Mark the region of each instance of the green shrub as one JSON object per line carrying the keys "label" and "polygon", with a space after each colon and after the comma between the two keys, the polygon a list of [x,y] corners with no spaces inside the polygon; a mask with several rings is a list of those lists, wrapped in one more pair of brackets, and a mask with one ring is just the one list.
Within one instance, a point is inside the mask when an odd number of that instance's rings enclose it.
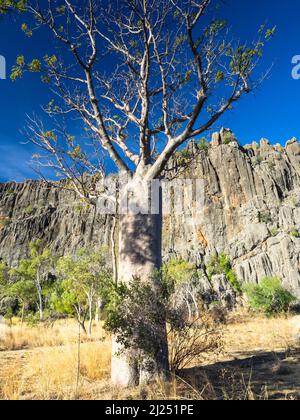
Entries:
{"label": "green shrub", "polygon": [[280,278],[264,278],[259,285],[247,285],[245,288],[245,292],[248,298],[249,302],[251,308],[257,311],[265,313],[268,316],[273,316],[279,314],[286,313],[289,311],[291,304],[295,303],[297,300],[292,294],[283,287]]}
{"label": "green shrub", "polygon": [[271,234],[274,238],[275,237],[279,234],[279,232],[278,228],[272,228],[271,230]]}
{"label": "green shrub", "polygon": [[203,138],[201,138],[198,144],[198,146],[199,150],[205,152],[207,154],[210,148],[210,144],[204,136]]}
{"label": "green shrub", "polygon": [[177,154],[177,162],[179,166],[184,166],[188,165],[191,161],[193,157],[191,151],[187,149],[186,149],[179,151]]}
{"label": "green shrub", "polygon": [[163,346],[162,338],[162,332],[165,328],[165,324],[167,316],[168,301],[173,291],[173,284],[155,288],[150,284],[145,284],[138,278],[134,278],[129,285],[122,283],[116,285],[112,284],[106,307],[106,321],[104,326],[105,330],[114,335],[118,343],[122,345],[126,350],[133,349],[139,358],[143,353],[152,356],[157,354]]}
{"label": "green shrub", "polygon": [[195,265],[187,261],[179,259],[173,258],[164,264],[163,268],[163,272],[164,278],[170,279],[175,285],[179,285],[185,283],[192,283],[193,279],[197,276],[197,270]]}
{"label": "green shrub", "polygon": [[207,271],[210,281],[214,275],[225,275],[228,282],[236,292],[240,293],[242,290],[240,282],[238,280],[236,273],[233,271],[231,262],[229,257],[223,253],[221,254],[212,256],[207,266]]}
{"label": "green shrub", "polygon": [[[164,340],[167,326],[169,349],[169,357],[171,372],[178,373],[182,369],[194,363],[201,363],[205,354],[219,354],[223,346],[223,332],[221,326],[215,322],[209,313],[199,312],[197,317],[190,319],[182,306],[176,304],[177,294],[173,279],[171,279],[160,271],[153,280],[157,284],[146,283],[134,277],[129,286],[121,283],[111,286],[106,307],[106,321],[104,325],[105,330],[115,336],[116,341],[124,347],[121,351],[133,350],[134,357],[132,361],[140,365],[146,359],[155,360],[164,347]],[[147,364],[143,367],[151,372],[153,363]]]}
{"label": "green shrub", "polygon": [[226,145],[227,145],[235,141],[235,138],[232,132],[225,132],[223,136],[223,144]]}
{"label": "green shrub", "polygon": [[267,224],[271,222],[272,220],[271,216],[269,212],[259,212],[259,217],[258,215],[259,221],[259,223],[263,223]]}
{"label": "green shrub", "polygon": [[5,192],[6,195],[11,195],[15,193],[14,189],[12,188],[8,188]]}
{"label": "green shrub", "polygon": [[295,229],[293,229],[290,233],[291,236],[295,238],[300,238],[300,235],[299,230]]}
{"label": "green shrub", "polygon": [[31,204],[29,205],[24,209],[24,213],[28,216],[31,216],[34,212],[35,209],[34,208]]}

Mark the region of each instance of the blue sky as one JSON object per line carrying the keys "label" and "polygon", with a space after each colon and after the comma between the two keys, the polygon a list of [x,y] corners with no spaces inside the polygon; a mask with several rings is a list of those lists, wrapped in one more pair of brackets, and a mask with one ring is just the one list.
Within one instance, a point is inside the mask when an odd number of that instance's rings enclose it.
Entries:
{"label": "blue sky", "polygon": [[[254,37],[257,30],[262,23],[268,22],[269,26],[277,25],[277,31],[276,36],[267,48],[262,69],[274,64],[271,76],[253,95],[249,95],[240,102],[231,113],[225,116],[216,128],[222,125],[232,129],[242,144],[248,143],[263,137],[268,139],[273,143],[279,142],[283,144],[293,136],[300,138],[300,126],[299,122],[300,108],[300,81],[293,80],[291,75],[292,67],[291,61],[293,56],[300,55],[300,32],[299,28],[300,6],[299,0],[287,0],[283,3],[279,0],[224,0],[228,7],[224,7],[225,17],[232,25],[234,33],[242,39]],[[46,87],[40,84],[38,77],[26,77],[13,84],[9,79],[0,81],[0,181],[15,180],[20,181],[27,178],[32,178],[36,176],[28,165],[33,150],[31,146],[25,144],[19,131],[25,126],[26,114],[41,113],[40,106],[49,102],[51,96]],[[13,22],[11,18],[0,21],[0,55],[6,57],[8,72],[11,68],[17,55],[22,54],[31,58],[49,52],[50,40],[45,35],[28,39],[19,29],[20,23]]]}

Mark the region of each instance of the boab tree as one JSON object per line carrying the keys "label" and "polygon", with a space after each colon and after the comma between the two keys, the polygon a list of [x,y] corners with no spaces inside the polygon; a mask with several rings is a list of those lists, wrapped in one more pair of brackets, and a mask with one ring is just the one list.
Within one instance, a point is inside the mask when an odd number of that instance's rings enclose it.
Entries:
{"label": "boab tree", "polygon": [[[93,200],[98,197],[87,174],[103,175],[106,159],[110,159],[123,177],[127,176],[127,182],[120,192],[121,199],[125,195],[132,206],[141,209],[151,194],[151,182],[162,177],[167,164],[179,147],[189,140],[204,133],[245,94],[251,92],[262,80],[254,74],[265,44],[274,31],[261,26],[255,41],[249,44],[233,40],[225,22],[214,18],[217,9],[214,0],[117,0],[113,2],[98,0],[58,0],[48,1],[28,0],[25,7],[30,19],[21,26],[26,35],[32,37],[39,30],[49,30],[58,47],[55,55],[49,54],[41,59],[31,57],[29,62],[20,55],[12,73],[12,80],[26,72],[42,72],[43,81],[49,84],[55,93],[55,99],[44,109],[56,124],[46,129],[36,118],[31,119],[29,130],[30,139],[43,150],[35,157],[42,167],[51,168],[68,179],[68,183],[85,200]],[[120,215],[118,281],[128,283],[135,277],[151,283],[154,288],[160,286],[153,280],[153,274],[161,265],[161,244],[162,222],[161,203],[152,211],[122,211]],[[137,366],[132,354],[124,353],[117,343],[113,343],[112,379],[115,384],[127,385],[150,379],[154,376],[168,371],[168,350],[165,326],[157,335],[157,351]],[[70,134],[69,122],[74,114],[84,127],[88,141]]]}

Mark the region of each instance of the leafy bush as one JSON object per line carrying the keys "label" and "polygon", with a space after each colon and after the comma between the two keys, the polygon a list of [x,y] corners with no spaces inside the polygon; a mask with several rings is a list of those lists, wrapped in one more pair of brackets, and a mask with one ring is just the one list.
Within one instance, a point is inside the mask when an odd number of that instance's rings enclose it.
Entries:
{"label": "leafy bush", "polygon": [[300,234],[298,229],[293,229],[290,233],[291,236],[295,238],[300,238]]}
{"label": "leafy bush", "polygon": [[191,282],[194,277],[197,276],[197,271],[195,265],[191,263],[184,260],[174,258],[165,263],[163,269],[163,273],[165,278],[167,277],[173,281],[177,285],[188,282]]}
{"label": "leafy bush", "polygon": [[242,290],[240,282],[238,280],[236,273],[233,271],[231,262],[229,257],[222,253],[223,254],[213,256],[207,266],[207,271],[210,281],[214,275],[225,275],[228,282],[231,286],[236,292],[241,293]]}
{"label": "leafy bush", "polygon": [[211,146],[210,144],[204,136],[203,138],[201,138],[198,144],[198,146],[199,150],[207,154]]}
{"label": "leafy bush", "polygon": [[183,149],[177,153],[177,162],[179,166],[185,166],[189,164],[193,158],[192,153],[187,149]]}
{"label": "leafy bush", "polygon": [[133,279],[130,285],[121,284],[112,286],[109,302],[106,308],[107,318],[105,324],[105,329],[116,337],[117,342],[127,350],[133,350],[137,363],[146,358],[155,359],[163,347],[165,334],[168,334],[170,361],[171,369],[176,372],[193,362],[197,363],[204,354],[208,352],[213,353],[220,350],[222,344],[220,327],[215,324],[209,314],[200,315],[191,320],[188,316],[184,304],[178,305],[175,283],[171,278],[158,273],[154,283],[146,283],[137,278]]}
{"label": "leafy bush", "polygon": [[270,232],[273,237],[276,237],[279,233],[279,229],[275,227],[273,228],[272,228]]}
{"label": "leafy bush", "polygon": [[235,138],[233,134],[234,133],[229,132],[225,132],[223,136],[223,144],[226,145],[230,144],[230,143],[234,142]]}
{"label": "leafy bush", "polygon": [[259,285],[248,285],[244,288],[249,301],[250,307],[255,310],[265,313],[268,316],[273,316],[279,314],[286,313],[290,308],[291,304],[295,303],[297,300],[292,294],[283,287],[280,278],[264,278]]}
{"label": "leafy bush", "polygon": [[7,195],[11,195],[15,193],[14,189],[10,187],[9,188],[5,190],[5,194]]}
{"label": "leafy bush", "polygon": [[6,264],[2,261],[0,261],[0,286],[4,285],[6,284],[7,272],[7,268]]}
{"label": "leafy bush", "polygon": [[168,288],[161,287],[157,288],[153,287],[151,283],[144,283],[138,278],[134,278],[129,285],[122,283],[116,285],[112,283],[106,307],[106,314],[107,318],[105,324],[106,330],[116,335],[118,339],[117,341],[122,344],[125,348],[133,348],[149,353],[157,344],[155,339],[157,330],[164,322],[166,303],[168,299],[169,292]]}
{"label": "leafy bush", "polygon": [[25,215],[30,216],[34,213],[35,209],[33,205],[31,205],[31,204],[27,206],[24,210]]}
{"label": "leafy bush", "polygon": [[271,216],[269,212],[259,212],[258,219],[259,219],[259,223],[263,223],[267,224],[271,222],[272,222],[272,220]]}

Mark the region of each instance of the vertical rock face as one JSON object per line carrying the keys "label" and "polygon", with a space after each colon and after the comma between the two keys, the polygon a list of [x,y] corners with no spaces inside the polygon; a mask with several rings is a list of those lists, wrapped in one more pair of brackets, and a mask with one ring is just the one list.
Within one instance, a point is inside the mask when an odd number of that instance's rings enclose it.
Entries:
{"label": "vertical rock face", "polygon": [[[215,135],[208,150],[200,150],[193,142],[192,153],[194,157],[181,177],[202,180],[205,190],[203,207],[200,212],[193,212],[193,203],[188,203],[191,210],[183,214],[176,213],[172,207],[175,203],[165,202],[171,209],[171,214],[165,214],[163,246],[165,258],[172,256],[191,259],[202,268],[213,254],[223,252],[230,256],[240,281],[247,282],[257,282],[266,276],[279,276],[288,288],[300,297],[300,144],[295,138],[288,142],[285,148],[279,145],[273,146],[266,140],[244,147],[240,147],[230,130],[223,130]],[[85,246],[98,246],[109,242],[112,221],[110,217],[97,214],[93,208],[88,208],[76,198],[73,193],[48,187],[46,183],[30,181],[22,184],[9,183],[0,185],[0,257],[13,264],[26,255],[28,242],[41,237],[59,256]],[[172,164],[172,170],[177,175],[178,169],[176,159]]]}
{"label": "vertical rock face", "polygon": [[50,247],[56,255],[61,256],[87,246],[99,246],[109,243],[109,239],[112,221],[106,216],[96,214],[95,210],[82,203],[72,192],[49,187],[46,182],[29,181],[21,184],[12,183],[0,184],[0,257],[11,265],[16,265],[20,259],[27,256],[29,242],[36,239],[42,239],[46,245]]}
{"label": "vertical rock face", "polygon": [[274,147],[265,140],[251,146],[240,147],[234,137],[230,137],[227,131],[225,143],[223,134],[214,136],[215,141],[208,153],[200,153],[190,169],[190,176],[205,180],[205,189],[203,213],[196,216],[193,224],[184,216],[173,216],[168,219],[169,227],[165,239],[165,250],[179,256],[195,259],[200,265],[209,259],[212,254],[223,252],[230,256],[239,279],[244,282],[256,282],[267,276],[280,276],[288,288],[300,297],[300,143],[294,139],[288,142],[285,149],[278,145]]}

